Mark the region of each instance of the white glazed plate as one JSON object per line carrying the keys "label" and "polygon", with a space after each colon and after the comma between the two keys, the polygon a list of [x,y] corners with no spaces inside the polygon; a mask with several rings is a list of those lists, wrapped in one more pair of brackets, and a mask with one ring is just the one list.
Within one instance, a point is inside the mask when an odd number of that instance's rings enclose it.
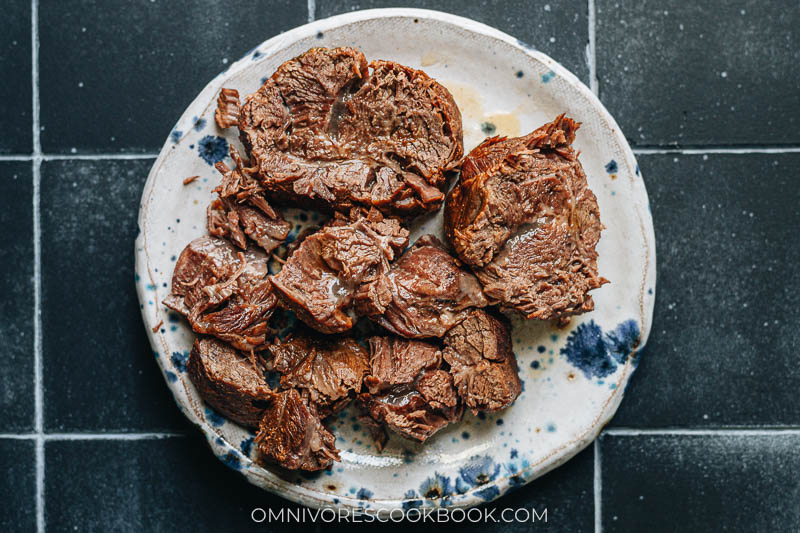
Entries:
{"label": "white glazed plate", "polygon": [[[251,483],[305,505],[369,509],[475,505],[493,499],[559,466],[589,444],[615,413],[650,329],[655,289],[655,244],[648,199],[634,155],[617,125],[596,97],[570,72],[545,55],[499,31],[468,19],[433,11],[406,9],[384,9],[357,12],[322,20],[295,29],[264,42],[210,82],[181,116],[151,171],[142,196],[136,245],[136,283],[144,320],[156,358],[181,411],[204,431],[214,453],[227,465],[241,472]],[[463,114],[465,151],[469,151],[489,134],[514,136],[527,133],[563,112],[582,123],[575,142],[590,185],[597,197],[604,229],[599,245],[599,272],[612,282],[593,292],[595,311],[575,318],[563,331],[548,323],[512,319],[512,337],[524,387],[515,404],[500,413],[477,416],[467,413],[462,422],[445,428],[421,445],[393,435],[385,451],[378,453],[365,429],[358,424],[354,405],[338,415],[331,424],[343,460],[327,471],[310,474],[292,473],[254,463],[253,433],[226,420],[205,405],[184,371],[194,336],[186,322],[159,303],[167,296],[176,258],[189,241],[206,233],[205,210],[220,179],[212,164],[224,159],[230,167],[228,144],[236,141],[236,130],[221,131],[214,123],[215,100],[221,87],[236,88],[242,96],[254,92],[280,64],[314,46],[355,46],[369,59],[389,59],[424,71],[449,88]],[[295,224],[290,239],[306,224],[320,222],[314,214],[288,209],[285,216]],[[441,233],[441,214],[419,222],[412,228],[412,240],[426,232]],[[185,187],[182,179],[195,175],[201,177]]]}

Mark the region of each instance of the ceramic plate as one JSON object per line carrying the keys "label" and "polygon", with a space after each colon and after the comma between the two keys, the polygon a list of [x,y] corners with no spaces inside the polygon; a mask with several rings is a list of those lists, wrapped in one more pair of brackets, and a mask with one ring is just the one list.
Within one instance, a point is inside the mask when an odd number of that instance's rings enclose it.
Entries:
{"label": "ceramic plate", "polygon": [[[204,431],[215,455],[254,484],[305,505],[362,508],[469,506],[492,500],[562,464],[590,443],[616,411],[650,329],[655,289],[654,236],[647,195],[635,158],[617,124],[590,90],[557,62],[510,36],[472,20],[427,10],[387,9],[356,12],[311,23],[265,41],[209,83],[179,119],[151,171],[142,196],[136,245],[136,285],[154,354],[181,411]],[[469,151],[488,135],[523,135],[563,112],[583,123],[575,142],[606,227],[598,246],[600,273],[612,282],[593,292],[596,308],[560,330],[548,323],[512,319],[512,335],[524,391],[511,407],[497,414],[466,415],[462,423],[449,426],[421,445],[393,436],[384,452],[378,453],[351,406],[331,422],[343,460],[325,472],[297,475],[255,464],[252,433],[225,419],[204,405],[184,370],[194,336],[187,323],[160,303],[167,295],[175,260],[188,241],[205,234],[205,210],[220,179],[212,164],[228,158],[228,144],[237,142],[235,130],[221,131],[214,123],[215,100],[221,86],[236,88],[242,96],[254,92],[280,64],[314,46],[355,46],[370,59],[388,59],[423,70],[450,89],[463,114],[465,150]],[[290,239],[306,224],[319,223],[317,215],[289,209],[285,215],[295,223]],[[426,232],[441,233],[441,215],[418,222],[412,228],[412,239]],[[201,177],[186,187],[182,179],[195,175]]]}

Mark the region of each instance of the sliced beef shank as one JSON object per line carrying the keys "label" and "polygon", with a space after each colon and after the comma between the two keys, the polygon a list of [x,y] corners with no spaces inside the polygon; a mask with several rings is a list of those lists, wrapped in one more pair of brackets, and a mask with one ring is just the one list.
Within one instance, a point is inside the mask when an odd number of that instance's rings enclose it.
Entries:
{"label": "sliced beef shank", "polygon": [[588,187],[585,174],[572,145],[579,124],[562,115],[528,135],[511,139],[493,137],[474,149],[464,160],[460,180],[448,195],[445,210],[445,228],[447,236],[460,258],[474,269],[488,297],[506,309],[515,309],[528,318],[560,319],[594,309],[590,292],[608,281],[598,275],[596,246],[602,229],[596,197]]}
{"label": "sliced beef shank", "polygon": [[220,238],[205,236],[193,240],[180,254],[173,273],[171,293],[163,302],[168,307],[186,316],[195,332],[212,335],[229,342],[238,349],[247,351],[264,349],[270,329],[267,322],[278,304],[268,278],[267,256],[259,249],[251,247],[244,252],[238,251],[227,241]]}
{"label": "sliced beef shank", "polygon": [[363,380],[369,369],[369,352],[352,338],[330,338],[312,334],[308,335],[294,335],[283,341],[277,339],[267,350],[272,356],[270,368],[282,374],[281,381],[282,387],[295,387],[314,404],[321,417],[343,409],[361,390]]}
{"label": "sliced beef shank", "polygon": [[262,418],[264,411],[275,394],[266,382],[261,365],[260,358],[249,356],[236,350],[226,343],[213,338],[200,338],[195,341],[187,364],[188,375],[203,399],[213,408],[224,416],[244,426],[257,428]]}
{"label": "sliced beef shank", "polygon": [[[392,337],[374,337],[370,339],[371,359],[371,375],[364,379],[369,391],[359,396],[360,403],[368,415],[376,422],[385,424],[389,429],[407,438],[423,441],[450,423],[460,420],[463,413],[463,405],[459,402],[451,375],[441,368],[442,358],[440,350],[435,346],[426,342]],[[370,427],[378,448],[382,449],[385,439],[375,427]]]}
{"label": "sliced beef shank", "polygon": [[222,183],[213,190],[219,195],[207,209],[207,225],[209,233],[216,236],[227,238],[234,244],[244,250],[247,246],[247,236],[251,239],[270,255],[287,237],[292,225],[283,219],[282,215],[271,207],[266,199],[264,189],[252,175],[252,170],[245,167],[236,149],[231,144],[230,153],[237,167],[232,170],[226,166],[224,162],[218,162],[215,167],[222,175]]}
{"label": "sliced beef shank", "polygon": [[487,306],[487,301],[475,276],[462,266],[461,262],[447,252],[440,241],[430,234],[422,237],[393,264],[391,270],[370,283],[361,287],[356,295],[356,312],[369,317],[390,331],[409,338],[442,337],[449,328],[464,318],[470,308]]}
{"label": "sliced beef shank", "polygon": [[313,471],[328,468],[334,460],[340,460],[335,444],[335,438],[322,423],[313,406],[309,406],[296,389],[288,389],[277,394],[265,412],[260,425],[259,431],[254,441],[258,449],[260,461],[277,464],[287,469]]}
{"label": "sliced beef shank", "polygon": [[509,328],[505,321],[497,318],[483,310],[479,309],[473,311],[461,322],[448,331],[444,339],[443,359],[449,364],[456,389],[467,407],[474,412],[481,410],[497,411],[503,409],[515,401],[522,390],[515,356],[512,351]]}
{"label": "sliced beef shank", "polygon": [[[307,206],[346,211],[355,206],[378,208],[386,214],[408,216],[438,209],[444,198],[445,174],[456,167],[463,153],[461,116],[450,93],[442,86],[422,72],[388,61],[375,61],[368,65],[363,53],[351,48],[314,48],[281,65],[257,92],[247,97],[239,113],[238,124],[241,139],[264,186],[273,197]],[[220,100],[219,116],[223,125],[235,106],[229,90]]]}
{"label": "sliced beef shank", "polygon": [[373,281],[389,269],[389,262],[408,244],[408,231],[402,228],[396,220],[382,218],[379,212],[373,210],[366,216],[353,221],[336,219],[314,234],[308,236],[289,257],[279,273],[270,278],[283,305],[294,311],[303,322],[322,333],[339,333],[350,329],[355,324],[355,315],[351,308],[355,291],[363,284]]}

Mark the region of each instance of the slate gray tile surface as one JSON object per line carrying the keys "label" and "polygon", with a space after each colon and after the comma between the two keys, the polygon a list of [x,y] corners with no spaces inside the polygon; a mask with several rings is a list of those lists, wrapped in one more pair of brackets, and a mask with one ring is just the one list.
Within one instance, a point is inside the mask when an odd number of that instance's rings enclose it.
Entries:
{"label": "slate gray tile surface", "polygon": [[[47,441],[45,447],[45,516],[48,531],[172,531],[181,529],[279,531],[420,529],[424,531],[594,531],[593,452],[592,446],[563,467],[483,508],[547,508],[548,523],[388,525],[253,524],[249,515],[255,507],[278,510],[297,506],[252,486],[215,458],[177,410],[149,349],[133,284],[133,245],[140,192],[152,160],[45,161],[42,165],[41,194],[42,317],[45,432],[178,432],[187,435],[163,439]],[[800,324],[794,313],[795,287],[800,286],[800,209],[800,154],[718,154],[638,156],[650,195],[658,248],[658,283],[653,332],[612,428],[800,427],[799,368]],[[800,141],[799,6],[738,0],[713,5],[668,1],[596,0],[597,71],[601,97],[632,142],[640,146],[796,146]],[[307,2],[175,1],[39,1],[42,145],[45,153],[156,152],[186,105],[213,76],[262,40],[307,21]],[[800,523],[800,438],[796,432],[644,435],[601,437],[602,524],[604,531],[794,531]],[[3,229],[0,316],[0,434],[33,432],[33,188],[30,161],[1,161],[0,192],[7,199],[0,214]],[[543,50],[589,83],[587,1],[519,2],[421,0],[400,5],[443,10],[483,21]],[[4,7],[5,30],[0,40],[0,124],[0,154],[28,154],[32,151],[31,3],[17,0]],[[0,439],[0,530],[33,531],[36,526],[35,439]],[[397,6],[383,1],[316,0],[316,19],[361,8]]]}
{"label": "slate gray tile surface", "polygon": [[796,3],[738,0],[714,3],[667,0],[596,0],[596,59],[600,97],[632,142],[638,145],[782,145],[800,143],[800,79],[796,67],[800,59],[800,11]]}
{"label": "slate gray tile surface", "polygon": [[542,51],[561,63],[588,85],[589,74],[586,52],[588,41],[587,2],[580,0],[548,0],[544,2],[527,2],[523,0],[511,0],[507,1],[493,0],[450,2],[443,0],[394,1],[384,0],[367,0],[356,2],[344,0],[326,0],[316,2],[316,18],[323,18],[353,10],[392,7],[409,7],[439,10],[470,18],[494,27]]}
{"label": "slate gray tile surface", "polygon": [[252,510],[258,508],[278,510],[292,504],[247,483],[242,476],[229,469],[213,456],[200,433],[192,432],[190,436],[158,440],[108,441],[66,441],[48,442],[45,449],[47,478],[46,493],[54,496],[47,499],[46,515],[48,532],[68,531],[140,531],[161,532],[184,531],[315,531],[312,524],[255,524],[251,519]]}
{"label": "slate gray tile surface", "polygon": [[[200,435],[194,432],[187,437],[119,441],[48,441],[45,449],[47,478],[46,493],[59,496],[46,500],[47,531],[106,531],[110,529],[129,531],[175,531],[188,528],[210,531],[319,531],[316,524],[287,521],[254,523],[250,514],[257,508],[278,513],[281,508],[296,509],[296,505],[250,485],[239,475],[225,466],[211,454]],[[489,527],[505,532],[537,530],[552,532],[588,531],[593,524],[592,487],[592,454],[591,448],[563,467],[489,506],[498,508],[493,515],[500,522],[476,523],[415,524],[413,529],[423,531],[484,531]],[[362,521],[356,524],[345,522],[319,525],[324,531],[366,530],[397,531],[407,529],[411,525]],[[548,522],[504,523],[500,518],[505,507],[535,509],[539,516],[546,514]]]}
{"label": "slate gray tile surface", "polygon": [[27,532],[36,530],[35,483],[35,442],[31,439],[0,439],[0,529],[6,531]]}
{"label": "slate gray tile surface", "polygon": [[195,2],[184,0],[127,2],[83,0],[60,2],[50,0],[40,4],[40,65],[42,148],[47,153],[145,152],[155,152],[167,138],[173,125],[186,107],[209,81],[252,48],[268,38],[307,22],[307,3],[288,0],[261,2],[206,0]]}
{"label": "slate gray tile surface", "polygon": [[3,30],[0,34],[0,77],[4,80],[0,84],[0,124],[2,124],[2,135],[0,135],[0,153],[28,154],[32,152],[32,83],[31,66],[32,62],[31,45],[31,2],[23,0],[10,0],[3,3]]}
{"label": "slate gray tile surface", "polygon": [[747,436],[718,435],[672,436],[604,436],[601,441],[603,497],[602,516],[603,531],[607,533],[641,531],[656,533],[667,532],[796,532],[800,518],[800,435],[795,435]]}
{"label": "slate gray tile surface", "polygon": [[800,382],[797,348],[800,344],[800,316],[796,313],[795,295],[800,282],[800,208],[800,154],[729,154],[683,155],[640,155],[638,159],[650,198],[657,243],[657,291],[652,333],[613,425],[643,427],[796,426],[800,425],[800,402],[796,401]]}
{"label": "slate gray tile surface", "polygon": [[32,171],[31,162],[0,162],[0,196],[9,199],[0,210],[0,226],[4,234],[0,241],[0,256],[2,263],[0,270],[0,375],[0,432],[32,431],[34,422],[34,374],[33,361],[34,339],[34,281]]}
{"label": "slate gray tile surface", "polygon": [[41,202],[42,226],[42,314],[45,417],[45,428],[50,431],[148,431],[181,429],[189,425],[178,410],[161,376],[146,335],[135,290],[133,259],[139,197],[152,160],[66,161],[47,161],[42,164]]}

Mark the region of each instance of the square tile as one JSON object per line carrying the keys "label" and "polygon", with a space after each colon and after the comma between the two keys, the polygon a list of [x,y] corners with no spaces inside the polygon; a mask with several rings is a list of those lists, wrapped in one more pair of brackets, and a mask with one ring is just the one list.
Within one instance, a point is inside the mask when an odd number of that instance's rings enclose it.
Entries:
{"label": "square tile", "polygon": [[655,532],[711,532],[800,531],[800,434],[768,436],[740,435],[650,436],[603,436],[601,443],[602,471],[602,526],[605,533],[640,531]]}
{"label": "square tile", "polygon": [[34,284],[32,166],[31,162],[0,162],[0,195],[14,201],[5,201],[0,212],[0,226],[5,234],[0,242],[0,256],[4,265],[0,269],[0,336],[0,414],[0,433],[32,431],[34,423],[34,356]]}
{"label": "square tile", "polygon": [[181,429],[188,425],[176,407],[151,351],[135,290],[133,251],[140,194],[153,160],[49,161],[43,162],[41,183],[43,368],[45,393],[45,426],[48,431],[152,431]]}
{"label": "square tile", "polygon": [[442,0],[393,1],[387,0],[365,0],[354,3],[346,0],[326,0],[317,2],[315,18],[319,19],[354,10],[390,7],[411,7],[438,10],[473,19],[501,30],[524,42],[534,46],[562,64],[588,85],[588,66],[586,55],[588,40],[588,3],[584,0],[551,0],[539,3],[532,3],[521,0],[468,0],[457,2]]}
{"label": "square tile", "polygon": [[0,439],[0,499],[2,503],[0,507],[0,531],[36,531],[36,513],[35,442],[31,439]]}
{"label": "square tile", "polygon": [[797,65],[800,60],[800,5],[793,3],[738,0],[713,4],[675,0],[596,0],[596,60],[600,97],[632,142],[639,145],[732,145],[797,144],[800,140],[800,78],[797,74]]}
{"label": "square tile", "polygon": [[46,526],[47,532],[98,531],[144,531],[161,532],[186,530],[209,531],[315,531],[315,524],[264,522],[258,525],[250,517],[255,508],[278,510],[283,507],[298,508],[293,504],[249,484],[244,477],[225,466],[211,453],[203,437],[194,431],[190,437],[176,437],[164,439],[132,440],[48,441],[45,448],[46,466]]}
{"label": "square tile", "polygon": [[3,4],[3,31],[0,35],[0,75],[3,81],[0,85],[0,122],[3,126],[3,133],[0,137],[0,153],[28,154],[32,152],[32,68],[31,39],[32,33],[31,2],[24,0],[8,0]]}
{"label": "square tile", "polygon": [[797,349],[800,344],[800,317],[795,310],[796,290],[800,283],[800,241],[797,234],[800,227],[800,185],[800,154],[744,154],[674,155],[639,155],[639,162],[648,189],[656,233],[657,269],[656,303],[651,335],[613,425],[638,427],[733,426],[800,426],[800,404],[797,400],[800,378]]}
{"label": "square tile", "polygon": [[208,0],[193,2],[186,0],[128,2],[119,0],[58,2],[43,1],[39,9],[40,66],[42,145],[45,153],[153,152],[160,148],[185,108],[208,82],[249,50],[272,36],[307,22],[307,3],[288,0],[255,3],[243,0],[223,2]]}

